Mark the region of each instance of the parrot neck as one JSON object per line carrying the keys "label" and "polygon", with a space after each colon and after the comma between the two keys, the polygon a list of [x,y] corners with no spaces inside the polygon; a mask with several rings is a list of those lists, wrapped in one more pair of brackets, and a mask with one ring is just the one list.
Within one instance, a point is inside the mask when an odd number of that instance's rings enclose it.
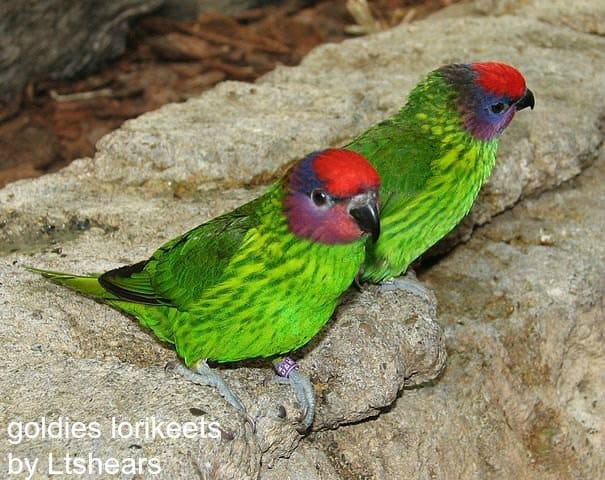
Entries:
{"label": "parrot neck", "polygon": [[[410,93],[410,102],[400,111],[402,122],[417,130],[416,134],[427,140],[434,150],[430,163],[431,174],[424,187],[412,201],[420,206],[425,205],[432,205],[436,222],[445,235],[469,212],[482,186],[489,176],[495,164],[498,145],[498,138],[483,140],[471,134],[464,126],[462,117],[458,110],[456,95],[440,76],[431,75]],[[425,249],[431,245],[421,245]]]}
{"label": "parrot neck", "polygon": [[[490,174],[495,162],[498,139],[484,141],[470,134],[464,127],[456,106],[454,94],[438,76],[430,76],[410,93],[409,101],[399,112],[353,143],[350,148],[364,152],[382,176],[381,198],[385,199],[381,211],[382,232],[375,249],[370,251],[366,278],[379,281],[401,271],[391,272],[389,263],[382,260],[396,256],[393,265],[405,270],[409,264],[454,228],[469,211],[482,185]],[[403,166],[397,166],[396,158],[401,158]],[[401,241],[402,236],[405,240],[403,247]],[[397,254],[393,254],[395,244]]]}
{"label": "parrot neck", "polygon": [[453,175],[460,183],[471,186],[472,203],[480,187],[489,176],[495,163],[495,156],[498,145],[498,138],[482,139],[472,134],[465,128],[462,116],[458,109],[456,94],[439,75],[432,74],[411,91],[407,104],[394,117],[395,122],[404,125],[420,138],[427,138],[429,143],[439,152],[433,157],[432,168],[437,171],[437,176]]}

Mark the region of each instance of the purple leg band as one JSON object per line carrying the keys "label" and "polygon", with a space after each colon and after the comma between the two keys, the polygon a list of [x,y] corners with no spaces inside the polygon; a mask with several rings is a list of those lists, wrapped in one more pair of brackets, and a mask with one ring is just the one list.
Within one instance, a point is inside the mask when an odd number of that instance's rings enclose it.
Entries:
{"label": "purple leg band", "polygon": [[276,370],[278,375],[285,378],[288,378],[292,371],[299,368],[297,363],[289,357],[285,357],[276,367]]}

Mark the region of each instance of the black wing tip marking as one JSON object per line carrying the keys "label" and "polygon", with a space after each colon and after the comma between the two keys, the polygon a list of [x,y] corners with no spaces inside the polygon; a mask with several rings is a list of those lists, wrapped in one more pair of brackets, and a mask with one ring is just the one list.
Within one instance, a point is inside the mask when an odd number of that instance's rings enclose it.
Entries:
{"label": "black wing tip marking", "polygon": [[153,295],[131,291],[113,283],[112,278],[119,277],[129,277],[134,274],[142,272],[149,261],[145,260],[134,264],[121,267],[106,272],[99,277],[98,280],[102,287],[108,291],[121,299],[138,303],[150,305],[165,305],[171,303],[167,300]]}

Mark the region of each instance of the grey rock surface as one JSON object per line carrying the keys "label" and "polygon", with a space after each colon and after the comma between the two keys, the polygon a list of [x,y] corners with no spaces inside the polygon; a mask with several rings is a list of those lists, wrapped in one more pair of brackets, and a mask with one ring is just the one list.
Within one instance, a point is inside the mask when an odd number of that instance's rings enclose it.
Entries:
{"label": "grey rock surface", "polygon": [[548,2],[537,0],[476,0],[470,3],[478,13],[494,15],[507,15],[530,16],[552,25],[568,27],[591,34],[605,35],[605,4],[599,0],[583,0],[571,3],[564,0],[555,0]]}
{"label": "grey rock surface", "polygon": [[67,78],[90,69],[109,59],[114,58],[124,51],[129,19],[149,12],[161,4],[163,0],[117,0],[109,2],[100,2],[92,0],[36,0],[25,3],[5,1],[0,4],[0,86],[0,100],[13,101],[27,83],[42,78]]}
{"label": "grey rock surface", "polygon": [[[316,49],[297,68],[279,68],[253,85],[227,81],[196,99],[146,114],[100,140],[95,159],[81,159],[59,173],[10,185],[0,191],[0,350],[1,379],[0,423],[68,417],[74,421],[100,422],[99,438],[26,439],[15,445],[0,436],[0,456],[38,457],[43,464],[52,450],[57,455],[94,453],[98,458],[158,458],[163,468],[158,478],[358,478],[359,473],[380,478],[482,478],[503,478],[538,473],[550,478],[589,477],[603,467],[603,383],[602,374],[603,222],[602,160],[579,180],[569,181],[596,160],[603,143],[603,103],[597,92],[604,91],[605,39],[582,29],[547,23],[528,13],[492,17],[444,15],[368,37]],[[76,272],[99,271],[145,258],[164,241],[259,194],[258,185],[310,150],[341,144],[402,106],[407,91],[428,71],[448,62],[495,58],[519,66],[537,97],[536,111],[520,113],[502,139],[497,168],[456,240],[470,236],[471,229],[492,219],[466,244],[421,274],[436,292],[447,339],[436,321],[436,302],[393,292],[350,292],[327,328],[302,351],[301,367],[312,376],[319,402],[314,434],[304,438],[296,431],[298,408],[286,386],[270,383],[271,370],[262,362],[222,372],[257,421],[255,433],[214,390],[188,384],[163,369],[176,355],[118,312],[48,283],[22,269],[23,264]],[[134,423],[138,420],[217,421],[223,430],[220,438],[112,438],[110,426],[112,416]],[[452,359],[440,378],[445,361],[445,339]],[[496,215],[522,201],[513,211]],[[583,203],[600,201],[589,210]],[[572,5],[566,15],[576,18]]]}
{"label": "grey rock surface", "polygon": [[[311,150],[331,145],[341,145],[369,126],[400,108],[408,91],[428,71],[442,64],[473,59],[498,59],[519,66],[536,95],[538,108],[532,113],[521,112],[504,137],[496,168],[466,226],[482,223],[524,197],[551,188],[576,175],[595,155],[600,139],[598,118],[604,107],[585,92],[598,92],[602,87],[603,41],[600,37],[550,25],[527,17],[480,17],[472,16],[415,23],[341,45],[325,45],[314,50],[298,68],[279,68],[252,86],[228,81],[200,97],[181,104],[174,104],[142,116],[101,140],[96,158],[96,175],[105,180],[135,185],[147,182],[178,182],[187,179],[227,186],[249,182],[251,178],[262,177]],[[224,134],[241,136],[238,143],[220,141]],[[498,40],[486,41],[486,33],[498,30]],[[434,31],[439,31],[444,41],[435,41]],[[562,131],[575,131],[573,136],[561,136]],[[162,128],[168,121],[175,126],[170,129]]]}
{"label": "grey rock surface", "polygon": [[[0,263],[1,303],[11,307],[3,313],[1,337],[7,351],[1,362],[3,370],[0,418],[5,426],[14,421],[52,421],[63,415],[77,422],[99,422],[102,436],[86,441],[52,441],[36,438],[12,446],[0,441],[0,450],[20,458],[28,457],[45,458],[50,451],[63,456],[71,445],[80,452],[92,451],[101,458],[157,458],[163,465],[161,478],[188,478],[200,471],[222,478],[255,478],[261,463],[271,465],[278,457],[290,455],[301,439],[298,432],[300,411],[287,386],[267,383],[273,373],[266,365],[225,370],[222,374],[243,400],[256,424],[256,432],[212,389],[191,385],[163,370],[165,363],[175,358],[174,352],[156,341],[133,322],[116,311],[44,282],[39,277],[19,271],[23,265],[42,265],[70,270],[91,270],[107,268],[111,252],[123,251],[130,235],[124,228],[109,234],[99,227],[93,227],[74,240],[60,242],[61,249],[31,256],[11,255]],[[443,368],[446,356],[442,330],[436,322],[434,301],[408,301],[396,292],[379,293],[370,289],[358,295],[350,294],[339,310],[336,320],[307,349],[300,368],[311,373],[320,401],[314,428],[336,427],[376,415],[394,401],[400,389],[436,377]],[[220,439],[117,438],[112,434],[113,417],[132,423],[157,421],[186,423],[200,420],[190,412],[191,407],[203,411],[205,422],[218,422],[223,433]],[[175,215],[164,205],[163,216]],[[41,460],[40,473],[50,468]],[[141,243],[149,245],[151,231]]]}
{"label": "grey rock surface", "polygon": [[434,387],[406,391],[389,411],[370,421],[318,433],[307,447],[314,450],[294,457],[292,466],[284,459],[262,477],[266,480],[290,477],[295,468],[311,468],[304,460],[315,463],[316,470],[334,473],[303,478],[450,479],[539,479],[602,478],[605,466],[605,285],[605,149],[597,163],[559,189],[528,200],[475,231],[472,240],[418,277],[436,292],[448,349],[448,366]]}

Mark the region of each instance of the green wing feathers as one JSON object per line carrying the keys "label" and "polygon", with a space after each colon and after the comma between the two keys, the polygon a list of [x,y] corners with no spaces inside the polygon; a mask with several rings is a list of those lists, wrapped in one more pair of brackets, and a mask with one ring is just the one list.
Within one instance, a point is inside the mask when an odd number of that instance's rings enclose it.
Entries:
{"label": "green wing feathers", "polygon": [[32,272],[40,274],[51,281],[102,301],[136,317],[141,324],[149,328],[163,341],[174,343],[174,330],[180,318],[187,316],[187,310],[202,296],[202,292],[219,283],[247,234],[259,222],[256,217],[257,203],[262,200],[258,199],[229,213],[211,220],[168,242],[158,249],[150,259],[95,275],[78,275],[33,268],[27,268]]}
{"label": "green wing feathers", "polygon": [[202,292],[219,282],[235,253],[239,249],[246,234],[255,224],[255,218],[248,214],[250,206],[246,206],[201,225],[170,241],[158,249],[149,260],[107,272],[100,277],[101,285],[122,299],[144,304],[169,306],[185,310],[201,296]]}
{"label": "green wing feathers", "polygon": [[275,184],[267,193],[252,202],[197,227],[163,245],[148,260],[93,276],[82,276],[32,269],[52,281],[96,298],[133,316],[160,339],[173,344],[186,365],[190,366],[203,359],[225,362],[283,354],[298,348],[315,335],[330,318],[342,293],[351,283],[364,260],[364,240],[339,244],[321,243],[298,237],[290,231],[287,218],[283,211],[283,184]]}
{"label": "green wing feathers", "polygon": [[[381,172],[381,202],[383,207],[393,192],[397,192],[404,196],[413,196],[423,189],[432,174],[430,162],[427,160],[439,155],[439,143],[434,142],[405,125],[399,123],[397,119],[392,118],[365,132],[344,148],[355,151],[370,159],[375,168]],[[410,140],[404,143],[399,140],[403,136]]]}
{"label": "green wing feathers", "polygon": [[137,303],[152,305],[170,304],[170,300],[164,298],[156,292],[153,286],[149,267],[150,261],[144,261],[128,266],[122,267],[106,272],[99,277],[99,282],[105,289],[114,294],[117,298]]}
{"label": "green wing feathers", "polygon": [[154,290],[171,304],[182,309],[186,309],[199,299],[203,292],[214,286],[220,281],[234,256],[241,246],[247,233],[257,225],[257,218],[246,208],[241,208],[221,217],[215,219],[190,231],[176,241],[171,242],[158,250],[149,261],[146,270],[152,278]]}

